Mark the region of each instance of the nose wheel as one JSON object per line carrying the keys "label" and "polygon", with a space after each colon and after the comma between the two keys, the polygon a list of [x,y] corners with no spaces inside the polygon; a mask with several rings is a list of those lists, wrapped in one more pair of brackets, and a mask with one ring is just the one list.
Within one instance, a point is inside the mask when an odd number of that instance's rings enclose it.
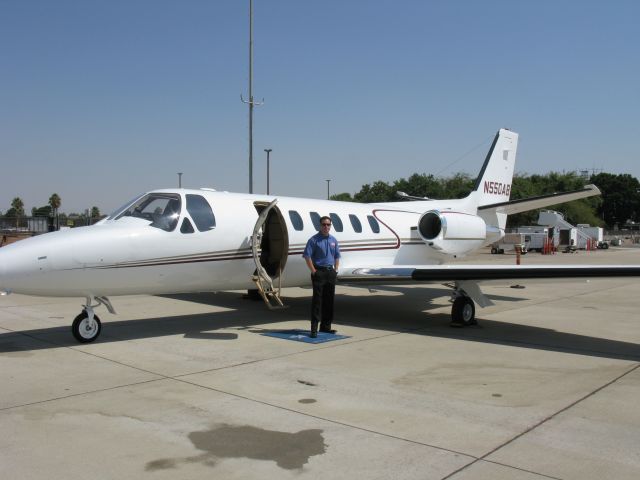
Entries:
{"label": "nose wheel", "polygon": [[99,317],[94,312],[94,308],[100,305],[104,305],[110,313],[114,314],[116,313],[108,298],[101,296],[87,297],[86,302],[82,311],[74,320],[72,326],[72,335],[81,343],[89,343],[94,341],[99,335],[101,331],[101,323]]}
{"label": "nose wheel", "polygon": [[99,317],[91,312],[91,315],[85,310],[75,318],[72,325],[72,332],[74,337],[81,343],[88,343],[92,342],[97,338],[101,331],[101,323]]}

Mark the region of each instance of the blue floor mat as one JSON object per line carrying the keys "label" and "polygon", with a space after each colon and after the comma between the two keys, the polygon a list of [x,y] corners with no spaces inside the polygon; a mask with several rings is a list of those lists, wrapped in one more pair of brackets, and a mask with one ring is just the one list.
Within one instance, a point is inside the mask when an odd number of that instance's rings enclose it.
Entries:
{"label": "blue floor mat", "polygon": [[284,330],[262,333],[262,335],[289,340],[315,344],[350,338],[349,336],[318,332],[317,338],[309,338],[310,330],[293,329],[295,330]]}

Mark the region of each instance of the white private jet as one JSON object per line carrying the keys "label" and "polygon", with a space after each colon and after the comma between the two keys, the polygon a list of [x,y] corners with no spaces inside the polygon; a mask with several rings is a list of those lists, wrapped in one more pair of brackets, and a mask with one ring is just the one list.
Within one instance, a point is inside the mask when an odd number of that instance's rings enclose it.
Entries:
{"label": "white private jet", "polygon": [[482,281],[536,278],[619,276],[640,276],[640,266],[557,266],[443,265],[449,260],[466,255],[503,237],[507,215],[599,194],[599,190],[591,185],[580,190],[509,202],[518,138],[518,134],[502,128],[496,135],[476,183],[475,189],[464,199],[367,204],[222,192],[206,189],[162,189],[141,195],[93,226],[49,233],[15,243],[0,249],[0,292],[44,296],[85,297],[87,302],[72,324],[72,332],[78,341],[85,343],[95,340],[101,331],[101,323],[93,309],[101,304],[115,314],[108,296],[135,294],[162,294],[247,289],[257,289],[269,307],[281,306],[280,287],[310,286],[310,275],[301,254],[308,238],[319,230],[320,215],[329,215],[333,222],[333,234],[339,239],[342,255],[338,282],[392,283],[405,281],[443,283],[452,287],[452,320],[459,325],[475,324],[475,302],[482,307],[493,304],[479,289]]}

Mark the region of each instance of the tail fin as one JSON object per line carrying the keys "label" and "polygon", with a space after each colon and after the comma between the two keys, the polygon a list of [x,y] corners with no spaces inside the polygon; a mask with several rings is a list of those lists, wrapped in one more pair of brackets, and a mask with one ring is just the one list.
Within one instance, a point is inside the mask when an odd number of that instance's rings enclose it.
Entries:
{"label": "tail fin", "polygon": [[475,196],[478,201],[478,207],[509,201],[510,196],[518,142],[518,134],[506,129],[500,129],[497,133],[485,161],[481,171],[476,181],[475,190]]}

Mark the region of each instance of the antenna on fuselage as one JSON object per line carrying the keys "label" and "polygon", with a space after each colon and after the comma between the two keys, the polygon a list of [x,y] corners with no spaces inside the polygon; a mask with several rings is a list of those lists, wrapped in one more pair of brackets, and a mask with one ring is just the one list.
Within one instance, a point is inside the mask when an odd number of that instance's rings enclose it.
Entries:
{"label": "antenna on fuselage", "polygon": [[414,201],[432,201],[433,199],[426,197],[420,197],[408,195],[407,193],[400,191],[396,191],[396,195],[401,198]]}

